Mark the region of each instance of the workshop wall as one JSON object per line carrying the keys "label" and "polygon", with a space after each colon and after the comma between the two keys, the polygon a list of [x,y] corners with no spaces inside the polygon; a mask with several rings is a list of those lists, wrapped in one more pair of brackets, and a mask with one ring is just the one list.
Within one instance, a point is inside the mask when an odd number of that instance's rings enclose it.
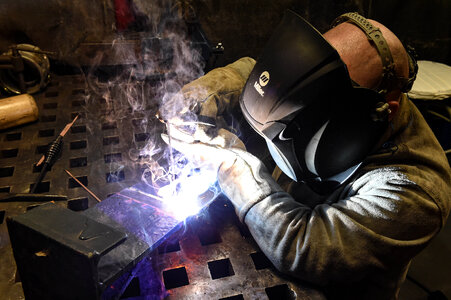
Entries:
{"label": "workshop wall", "polygon": [[393,31],[400,39],[414,47],[420,59],[434,60],[444,63],[451,64],[451,7],[451,1],[441,0],[424,1],[418,0],[405,1],[401,0],[343,0],[339,1],[329,0],[316,1],[304,0],[287,0],[273,1],[269,0],[257,1],[249,0],[245,1],[241,0],[218,1],[210,0],[194,0],[193,4],[197,10],[200,21],[209,38],[214,42],[222,41],[226,50],[222,63],[228,63],[241,56],[246,55],[257,57],[273,29],[278,23],[285,9],[292,9],[312,23],[319,31],[324,32],[329,28],[329,24],[339,15],[346,12],[355,11],[367,17],[380,21]]}
{"label": "workshop wall", "polygon": [[73,0],[69,1],[53,0],[1,0],[0,5],[0,51],[4,52],[11,44],[30,43],[48,51],[54,51],[59,53],[57,59],[72,60],[81,43],[101,41],[112,35],[115,25],[113,0]]}
{"label": "workshop wall", "polygon": [[229,63],[238,57],[243,56],[249,56],[257,58],[273,30],[282,18],[283,14],[286,9],[292,9],[314,25],[319,30],[323,32],[327,30],[331,21],[341,13],[351,11],[364,11],[365,1],[359,0],[344,0],[340,1],[328,0],[319,1],[299,0],[282,0],[278,1],[264,0],[262,1],[244,0],[215,1],[211,0],[194,0],[193,2],[203,28],[212,42],[222,42],[225,48],[225,52],[219,64],[224,63]]}
{"label": "workshop wall", "polygon": [[396,0],[375,0],[370,15],[372,18],[376,19],[385,24],[394,32],[406,43],[411,45],[415,48],[420,59],[436,61],[451,65],[451,1],[445,0],[431,0],[427,1],[415,0],[408,1]]}
{"label": "workshop wall", "polygon": [[[285,9],[291,8],[309,21],[321,31],[325,31],[334,18],[343,12],[354,11],[383,22],[402,39],[415,47],[420,58],[451,64],[451,1],[443,0],[432,0],[428,1],[416,0],[407,1],[397,0],[281,0],[277,1],[267,0],[174,0],[175,5],[193,6],[210,42],[222,42],[225,48],[225,53],[216,63],[221,66],[245,55],[257,57],[274,28],[280,20]],[[76,0],[72,1],[50,0],[1,0],[0,5],[0,51],[4,51],[12,43],[28,42],[47,50],[58,51],[61,58],[70,60],[79,49],[82,43],[109,41],[113,39],[117,28],[114,11],[114,0]],[[154,14],[155,10],[146,11],[143,7],[152,8],[153,3],[158,3],[162,0],[130,0],[139,18],[145,18],[145,14]]]}

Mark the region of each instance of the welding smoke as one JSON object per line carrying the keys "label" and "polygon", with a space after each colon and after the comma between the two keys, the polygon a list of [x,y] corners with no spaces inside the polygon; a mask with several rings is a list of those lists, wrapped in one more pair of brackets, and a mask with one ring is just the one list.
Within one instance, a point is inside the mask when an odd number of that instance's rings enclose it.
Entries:
{"label": "welding smoke", "polygon": [[[112,71],[107,74],[99,68],[106,59],[104,53],[100,52],[93,58],[95,68],[86,73],[89,92],[86,96],[86,113],[92,115],[90,119],[103,124],[113,124],[121,142],[126,140],[128,149],[110,163],[110,181],[122,183],[124,189],[140,180],[157,189],[166,185],[162,192],[165,198],[177,199],[190,198],[186,195],[198,195],[214,184],[216,175],[212,175],[209,170],[200,171],[199,166],[193,165],[182,154],[172,150],[159,136],[167,130],[166,125],[160,121],[181,118],[194,124],[198,117],[191,109],[196,106],[195,99],[185,99],[179,92],[183,85],[203,75],[205,61],[188,32],[186,17],[193,15],[193,10],[188,1],[133,1],[134,8],[140,23],[137,27],[144,28],[142,32],[134,33],[134,37],[139,36],[139,42],[133,41],[125,34],[114,40],[111,51],[121,64],[109,61]],[[88,105],[102,102],[102,110],[100,115],[96,115],[96,111]],[[128,177],[123,182],[120,178],[129,172],[135,173],[135,182],[130,181]],[[109,147],[113,153],[118,151],[114,144]],[[196,190],[185,188],[185,184],[196,187]],[[194,130],[188,125],[184,129]],[[93,176],[104,176],[102,173]]]}

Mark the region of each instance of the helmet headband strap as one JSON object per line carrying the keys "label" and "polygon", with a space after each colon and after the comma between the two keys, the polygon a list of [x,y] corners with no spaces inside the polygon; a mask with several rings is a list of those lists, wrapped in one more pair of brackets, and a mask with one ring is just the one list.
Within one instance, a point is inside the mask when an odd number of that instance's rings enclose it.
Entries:
{"label": "helmet headband strap", "polygon": [[369,40],[372,41],[376,48],[381,59],[383,69],[382,73],[382,77],[380,82],[376,89],[379,92],[385,95],[390,87],[390,81],[394,78],[396,78],[395,70],[395,66],[391,52],[389,48],[388,44],[379,28],[371,24],[367,19],[355,12],[352,12],[343,14],[334,20],[331,27],[334,27],[341,23],[345,22],[349,22],[355,25],[361,29],[366,35]]}

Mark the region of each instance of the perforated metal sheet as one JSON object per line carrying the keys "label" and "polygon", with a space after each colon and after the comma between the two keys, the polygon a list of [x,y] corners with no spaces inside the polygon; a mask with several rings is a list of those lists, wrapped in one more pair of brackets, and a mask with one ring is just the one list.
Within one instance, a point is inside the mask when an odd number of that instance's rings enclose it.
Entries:
{"label": "perforated metal sheet", "polygon": [[[83,76],[55,76],[47,90],[35,96],[40,112],[39,122],[0,132],[0,196],[10,193],[27,193],[38,175],[38,169],[34,166],[46,148],[64,126],[77,114],[81,117],[65,137],[62,155],[45,178],[38,191],[43,193],[68,195],[68,206],[76,210],[81,210],[97,202],[63,172],[66,168],[102,199],[137,183],[141,177],[143,166],[138,155],[130,155],[132,149],[140,149],[160,125],[152,122],[143,122],[144,117],[155,114],[156,106],[150,101],[145,110],[139,114],[111,122],[107,117],[115,108],[100,98],[86,97]],[[123,294],[123,299],[141,296],[151,296],[157,299],[167,297],[171,299],[324,299],[320,293],[302,283],[294,282],[275,271],[236,216],[226,200],[222,199],[213,203],[206,213],[188,222],[186,231],[163,245],[135,269],[126,280],[128,285]],[[0,226],[0,254],[2,266],[0,273],[0,281],[9,283],[0,288],[0,294],[19,294],[20,284],[15,283],[15,267],[9,244],[5,221]],[[32,203],[0,203],[0,221],[6,216],[24,212]],[[108,298],[108,289],[103,297]]]}
{"label": "perforated metal sheet", "polygon": [[223,199],[218,199],[210,208],[207,214],[198,218],[188,225],[188,230],[178,239],[160,247],[158,252],[153,258],[156,270],[161,277],[169,295],[168,299],[324,299],[320,293],[302,283],[291,281],[277,272],[255,243],[246,228],[239,222],[229,202]]}

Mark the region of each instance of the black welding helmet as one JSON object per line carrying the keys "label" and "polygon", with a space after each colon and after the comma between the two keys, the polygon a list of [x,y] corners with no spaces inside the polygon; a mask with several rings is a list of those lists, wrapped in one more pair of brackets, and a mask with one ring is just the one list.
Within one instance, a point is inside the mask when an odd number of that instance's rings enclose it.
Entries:
{"label": "black welding helmet", "polygon": [[380,109],[386,106],[383,96],[375,91],[357,86],[351,81],[345,65],[337,52],[313,26],[292,11],[287,11],[269,41],[251,73],[241,95],[240,106],[247,121],[266,141],[273,158],[281,170],[294,180],[322,186],[329,190],[335,188],[352,175],[380,138],[387,125],[387,109]]}

